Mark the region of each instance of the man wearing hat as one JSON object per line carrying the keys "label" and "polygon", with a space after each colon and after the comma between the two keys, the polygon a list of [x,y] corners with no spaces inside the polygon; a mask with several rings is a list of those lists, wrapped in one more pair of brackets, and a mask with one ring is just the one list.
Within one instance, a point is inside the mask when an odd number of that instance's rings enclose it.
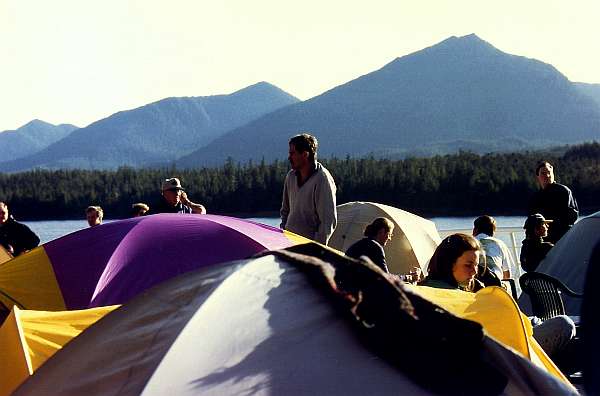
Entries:
{"label": "man wearing hat", "polygon": [[548,161],[540,161],[536,167],[536,176],[540,189],[533,196],[530,203],[529,214],[542,214],[546,219],[554,221],[549,227],[547,240],[552,243],[556,243],[572,226],[578,218],[578,206],[571,190],[566,186],[556,182],[553,167]]}
{"label": "man wearing hat", "polygon": [[526,238],[523,240],[520,257],[521,265],[524,271],[535,271],[540,263],[546,256],[549,250],[555,245],[543,239],[547,237],[549,225],[553,221],[545,219],[542,214],[537,213],[527,217],[524,227]]}
{"label": "man wearing hat", "polygon": [[152,207],[152,213],[183,213],[206,214],[206,210],[204,206],[193,202],[189,200],[178,178],[172,177],[163,181],[161,187],[162,198],[158,204]]}

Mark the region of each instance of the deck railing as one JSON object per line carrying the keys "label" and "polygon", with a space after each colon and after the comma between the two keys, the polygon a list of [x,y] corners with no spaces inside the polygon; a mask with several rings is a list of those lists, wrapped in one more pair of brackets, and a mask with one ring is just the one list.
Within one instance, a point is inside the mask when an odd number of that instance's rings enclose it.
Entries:
{"label": "deck railing", "polygon": [[[495,232],[494,236],[506,243],[516,264],[518,264],[522,245],[522,241],[525,237],[524,229],[517,227],[498,227]],[[464,233],[472,235],[472,229],[454,229],[450,230],[440,230],[438,231],[442,239],[454,233]]]}

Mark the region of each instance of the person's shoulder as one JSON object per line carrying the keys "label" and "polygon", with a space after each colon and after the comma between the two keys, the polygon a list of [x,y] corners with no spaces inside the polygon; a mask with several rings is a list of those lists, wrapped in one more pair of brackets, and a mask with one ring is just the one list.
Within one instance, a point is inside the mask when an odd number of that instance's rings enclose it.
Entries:
{"label": "person's shoulder", "polygon": [[496,237],[492,237],[494,236],[488,238],[499,246],[506,246],[506,243],[502,240]]}
{"label": "person's shoulder", "polygon": [[21,222],[18,221],[12,217],[11,216],[7,222],[8,225],[14,228],[25,229],[29,229],[29,227],[25,224]]}
{"label": "person's shoulder", "polygon": [[333,177],[327,168],[320,163],[321,162],[316,162],[316,175],[320,178],[328,181],[331,183],[335,184],[334,181]]}
{"label": "person's shoulder", "polygon": [[419,284],[419,286],[425,286],[429,287],[442,289],[459,290],[459,288],[449,284],[448,282],[438,279],[426,278],[424,281]]}
{"label": "person's shoulder", "polygon": [[558,183],[555,182],[550,185],[553,191],[557,191],[570,193],[571,192],[570,188],[565,185]]}

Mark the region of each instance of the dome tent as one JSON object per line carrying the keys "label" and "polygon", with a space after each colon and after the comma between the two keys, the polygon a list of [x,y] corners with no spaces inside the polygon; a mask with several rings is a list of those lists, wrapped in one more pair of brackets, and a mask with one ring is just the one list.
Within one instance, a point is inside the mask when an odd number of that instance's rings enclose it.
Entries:
{"label": "dome tent", "polygon": [[[600,244],[600,211],[579,220],[557,243],[549,252],[545,259],[539,265],[537,272],[545,273],[558,279],[564,283],[572,290],[578,293],[583,293],[586,276],[588,272],[588,267],[591,263],[592,253],[595,247]],[[573,316],[579,316],[581,307],[581,299],[576,299],[563,294],[563,299],[567,313]]]}
{"label": "dome tent", "polygon": [[158,214],[116,221],[76,232],[47,243],[27,253],[0,265],[0,300],[9,309],[14,303],[24,309],[37,310],[69,310],[123,303],[142,291],[172,277],[205,266],[249,257],[264,250],[284,248],[308,240],[292,233],[258,223],[226,216],[185,214]]}
{"label": "dome tent", "polygon": [[[462,394],[576,394],[573,388],[486,336],[476,323],[459,319],[415,295],[405,292],[401,284],[394,284],[371,264],[342,258],[327,261],[288,252],[275,252],[261,257],[204,268],[174,279],[142,294],[100,320],[60,350],[16,391],[14,395],[52,394],[56,395],[117,393],[122,395],[207,394],[424,394],[456,393],[458,388]],[[410,342],[398,343],[398,336],[406,336]],[[461,364],[449,365],[452,360]]]}
{"label": "dome tent", "polygon": [[338,220],[336,228],[329,242],[329,246],[345,252],[351,245],[362,238],[365,227],[378,217],[385,217],[392,221],[395,226],[393,236],[385,247],[386,261],[391,273],[409,274],[413,267],[418,267],[426,273],[428,262],[441,239],[433,222],[411,213],[394,207],[382,204],[369,202],[350,202],[337,206]]}

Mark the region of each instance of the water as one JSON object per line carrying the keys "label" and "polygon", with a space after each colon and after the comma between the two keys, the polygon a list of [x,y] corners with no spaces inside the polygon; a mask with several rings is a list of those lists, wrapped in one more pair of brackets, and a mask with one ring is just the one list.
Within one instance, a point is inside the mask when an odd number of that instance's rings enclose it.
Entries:
{"label": "water", "polygon": [[[87,222],[83,219],[79,220],[43,221],[34,221],[24,222],[41,238],[41,243],[45,243],[65,235],[88,227]],[[472,230],[474,217],[434,217],[430,219],[435,223],[438,230],[442,233],[446,230]],[[495,216],[498,227],[522,227],[525,220],[524,216]],[[268,217],[247,218],[256,222],[278,227],[280,222],[280,218]],[[112,221],[105,219],[105,223]]]}

